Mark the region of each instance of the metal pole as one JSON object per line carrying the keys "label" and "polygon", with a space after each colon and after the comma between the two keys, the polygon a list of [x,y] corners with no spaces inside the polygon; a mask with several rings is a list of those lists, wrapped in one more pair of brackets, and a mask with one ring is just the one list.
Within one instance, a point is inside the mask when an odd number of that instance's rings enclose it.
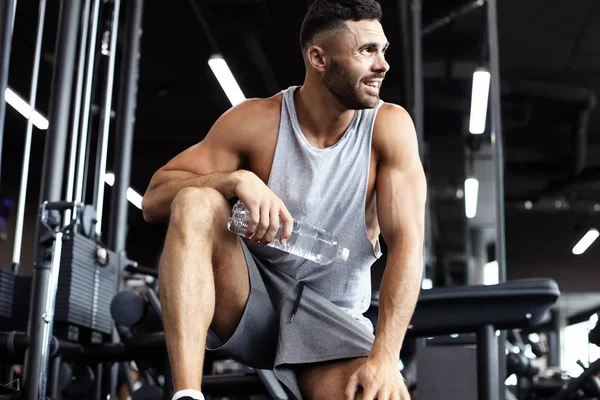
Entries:
{"label": "metal pole", "polygon": [[89,32],[89,52],[87,56],[86,76],[81,119],[81,139],[79,149],[76,184],[74,200],[80,203],[84,202],[84,180],[87,151],[88,131],[90,115],[92,91],[94,72],[95,57],[99,14],[100,4],[100,0],[94,0],[91,19],[91,28]]}
{"label": "metal pole", "polygon": [[499,391],[500,385],[498,368],[499,364],[498,360],[497,341],[495,331],[493,325],[486,325],[479,328],[477,335],[477,362],[478,370],[477,374],[478,382],[478,400],[499,400]]}
{"label": "metal pole", "polygon": [[[124,45],[120,84],[118,97],[115,139],[115,163],[114,167],[115,181],[112,193],[111,206],[111,221],[108,239],[108,247],[119,254],[124,254],[126,249],[127,228],[129,206],[127,199],[127,193],[130,183],[130,179],[136,105],[139,71],[140,45],[142,32],[143,0],[130,0],[127,5],[123,41]],[[111,395],[115,396],[115,388],[118,376],[118,364],[112,364],[109,388]],[[121,290],[122,282],[122,264],[117,272],[117,292]],[[119,336],[117,331],[113,328],[113,342],[119,342]]]}
{"label": "metal pole", "polygon": [[112,103],[114,72],[114,68],[116,57],[116,48],[118,33],[118,26],[120,6],[120,0],[114,0],[113,18],[111,25],[110,45],[109,52],[109,59],[105,84],[105,95],[103,107],[104,112],[100,124],[101,128],[99,132],[98,156],[97,168],[95,178],[94,206],[97,214],[96,233],[99,238],[102,232],[102,223],[104,203],[104,196],[105,178],[109,137]]}
{"label": "metal pole", "polygon": [[424,134],[423,111],[423,84],[422,61],[422,39],[421,35],[422,19],[422,4],[421,0],[413,0],[412,3],[413,53],[413,69],[414,91],[413,99],[414,115],[414,122],[418,140],[419,152],[422,160],[424,155]]}
{"label": "metal pole", "polygon": [[3,143],[3,137],[6,108],[5,93],[7,88],[12,38],[13,34],[16,5],[16,0],[0,0],[0,179],[1,177],[2,151]]}
{"label": "metal pole", "polygon": [[493,148],[494,162],[494,175],[496,187],[496,206],[497,210],[496,217],[496,259],[498,263],[499,271],[499,282],[506,282],[505,245],[504,197],[504,172],[501,115],[500,69],[499,64],[498,36],[497,25],[497,10],[496,0],[488,0],[487,6],[488,30],[489,64],[491,78],[490,87],[490,92],[491,140]]}
{"label": "metal pole", "polygon": [[16,276],[19,272],[22,241],[23,237],[24,217],[26,201],[32,138],[33,123],[31,118],[36,102],[39,71],[41,56],[41,49],[43,38],[46,4],[46,0],[40,0],[38,18],[38,25],[36,37],[36,42],[29,101],[31,111],[27,123],[26,135],[24,152],[18,205],[15,232],[13,252],[13,261],[12,268]]}
{"label": "metal pole", "polygon": [[124,37],[124,46],[118,105],[115,137],[117,141],[115,145],[115,163],[114,167],[115,181],[112,191],[112,199],[111,208],[112,212],[110,229],[108,239],[108,247],[116,252],[124,251],[126,247],[127,218],[129,207],[126,195],[130,184],[131,163],[135,120],[136,99],[138,84],[140,43],[142,31],[143,0],[131,0],[128,5]]}
{"label": "metal pole", "polygon": [[[56,61],[52,81],[49,118],[49,128],[46,134],[42,182],[40,197],[40,204],[60,200],[64,170],[64,155],[67,141],[75,56],[76,50],[79,17],[81,8],[81,0],[61,1],[59,16],[55,56]],[[30,345],[25,357],[24,380],[24,400],[45,399],[43,374],[48,365],[48,353],[54,310],[49,308],[55,301],[55,287],[51,287],[58,274],[59,263],[53,263],[39,252],[45,248],[38,244],[35,257],[36,263],[33,270],[32,295],[28,325],[28,335],[30,339]],[[38,220],[37,232],[41,232],[39,219]],[[59,242],[58,234],[54,244]],[[58,256],[55,251],[54,260]]]}
{"label": "metal pole", "polygon": [[[500,71],[497,10],[497,0],[487,0],[487,20],[489,64],[491,80],[490,85],[490,111],[491,141],[493,149],[494,175],[496,202],[496,260],[498,264],[498,274],[499,282],[505,282],[507,278],[505,242],[504,193],[504,170],[501,113]],[[496,376],[502,383],[506,378],[506,355],[504,349],[504,345],[506,338],[506,332],[501,332],[496,349]],[[502,390],[499,394],[501,400],[505,398]]]}
{"label": "metal pole", "polygon": [[[81,113],[81,104],[84,81],[86,55],[87,47],[87,37],[89,25],[90,0],[85,0],[82,16],[82,23],[80,35],[79,54],[77,77],[77,81],[75,93],[74,106],[72,121],[73,121],[69,165],[67,187],[65,195],[66,201],[72,201],[75,197],[73,192],[74,190],[77,160],[77,148],[78,140],[81,135],[79,130]],[[70,212],[67,211],[64,223],[66,225],[70,223]]]}

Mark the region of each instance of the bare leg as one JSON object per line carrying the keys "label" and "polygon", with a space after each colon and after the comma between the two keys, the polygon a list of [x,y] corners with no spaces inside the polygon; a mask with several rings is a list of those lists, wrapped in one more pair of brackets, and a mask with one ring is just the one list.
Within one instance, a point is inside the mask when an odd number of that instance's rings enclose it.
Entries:
{"label": "bare leg", "polygon": [[243,313],[249,294],[249,279],[246,263],[238,237],[225,229],[230,212],[229,204],[218,191],[208,188],[186,188],[179,192],[172,203],[170,221],[159,269],[160,295],[168,354],[171,365],[174,391],[189,389],[201,390],[201,382],[207,331],[211,324],[222,340],[227,340],[234,332]]}
{"label": "bare leg", "polygon": [[[308,400],[335,400],[344,399],[344,393],[351,375],[366,361],[366,357],[352,359],[342,360],[306,365],[298,373],[298,382],[304,398]],[[354,400],[360,400],[363,392],[359,390]]]}

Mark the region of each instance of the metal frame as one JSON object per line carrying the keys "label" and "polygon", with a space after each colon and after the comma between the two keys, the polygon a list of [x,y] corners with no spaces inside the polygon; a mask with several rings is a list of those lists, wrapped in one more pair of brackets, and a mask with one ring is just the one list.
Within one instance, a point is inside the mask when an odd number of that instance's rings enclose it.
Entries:
{"label": "metal frame", "polygon": [[[47,394],[57,397],[57,375],[61,354],[53,335],[56,293],[60,269],[63,229],[71,229],[71,224],[81,213],[83,196],[83,177],[80,173],[86,161],[86,142],[88,127],[100,0],[86,0],[82,16],[82,0],[61,1],[56,42],[56,63],[53,74],[50,98],[49,129],[46,137],[39,217],[36,229],[37,242],[31,294],[31,308],[29,314],[22,397],[27,400],[45,399]],[[134,0],[128,3],[123,66],[119,98],[119,110],[117,123],[116,166],[116,183],[112,200],[113,206],[111,230],[109,235],[110,247],[118,252],[120,262],[117,274],[118,290],[121,286],[121,274],[127,260],[125,254],[128,205],[126,195],[129,186],[139,64],[140,41],[142,29],[143,0]],[[101,216],[103,187],[111,108],[120,0],[115,0],[112,12],[112,33],[104,96],[104,118],[100,127],[101,143],[99,170],[96,175],[96,205]],[[114,397],[116,390],[116,374],[119,368],[116,363],[107,378],[102,380],[103,370],[99,365],[97,393],[106,392]],[[62,201],[65,160],[69,123],[72,118],[73,126],[66,201]],[[38,46],[42,33],[45,1],[42,0],[38,25]],[[75,62],[78,53],[77,90],[73,98]],[[35,69],[31,93],[35,93],[37,76]],[[70,113],[73,100],[76,102],[74,116]],[[113,331],[113,343],[119,341],[118,335]],[[64,219],[56,218],[60,214],[64,214]],[[84,128],[78,130],[79,121]],[[80,167],[76,173],[75,163]],[[79,150],[77,144],[81,136]]]}
{"label": "metal frame", "polygon": [[[131,165],[135,120],[136,96],[138,87],[140,46],[142,31],[143,7],[143,0],[132,0],[127,3],[125,29],[123,40],[123,57],[120,82],[120,89],[118,95],[116,130],[115,135],[116,144],[115,149],[115,163],[114,167],[115,181],[112,191],[110,229],[108,235],[108,247],[119,255],[120,264],[118,268],[117,291],[121,290],[124,265],[127,259],[126,251],[127,226],[129,205],[126,197],[130,182]],[[118,375],[119,365],[115,363],[111,368],[109,377],[108,390],[112,397],[116,397],[116,384]],[[119,342],[119,336],[117,330],[113,329],[112,339],[113,343]],[[121,363],[121,369],[128,374],[127,366]]]}
{"label": "metal frame", "polygon": [[[56,63],[53,75],[50,99],[49,128],[46,136],[42,182],[40,197],[40,204],[44,205],[48,202],[55,202],[61,199],[64,159],[68,132],[74,69],[78,28],[82,0],[61,1],[56,46]],[[60,264],[51,262],[43,252],[46,248],[37,245],[33,270],[32,297],[28,325],[28,332],[30,343],[26,356],[24,371],[24,400],[45,399],[46,379],[45,373],[48,369],[50,337],[52,333],[54,311],[51,307],[54,303],[55,293],[50,293],[52,288],[56,288]],[[37,222],[36,239],[43,230],[41,218]],[[54,260],[60,250],[59,241],[55,241],[54,252]]]}
{"label": "metal frame", "polygon": [[[33,126],[31,117],[28,118],[25,143],[19,194],[14,240],[12,268],[15,275],[19,274],[21,252],[25,215],[25,210],[31,152]],[[42,44],[46,9],[46,0],[40,0],[38,16],[38,24],[36,36],[36,41],[30,90],[30,96],[29,103],[32,110],[35,109],[40,64],[41,60],[41,48]]]}
{"label": "metal frame", "polygon": [[1,177],[2,151],[3,143],[4,124],[5,120],[6,110],[5,92],[8,84],[8,76],[10,61],[11,48],[14,25],[15,12],[17,0],[0,0],[0,179]]}

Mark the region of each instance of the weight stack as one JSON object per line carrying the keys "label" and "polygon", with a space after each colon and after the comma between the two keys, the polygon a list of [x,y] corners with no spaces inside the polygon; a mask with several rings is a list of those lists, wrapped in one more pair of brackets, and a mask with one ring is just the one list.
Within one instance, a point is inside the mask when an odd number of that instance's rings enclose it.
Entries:
{"label": "weight stack", "polygon": [[12,319],[13,307],[14,290],[15,282],[15,275],[11,270],[7,269],[0,269],[0,318],[5,319]]}
{"label": "weight stack", "polygon": [[112,318],[110,312],[110,307],[112,300],[116,293],[117,282],[118,258],[116,253],[107,250],[107,262],[103,265],[98,258],[98,251],[99,245],[93,240],[75,232],[70,232],[64,236],[61,259],[61,267],[57,291],[55,314],[55,321],[64,322],[108,334],[112,333]]}

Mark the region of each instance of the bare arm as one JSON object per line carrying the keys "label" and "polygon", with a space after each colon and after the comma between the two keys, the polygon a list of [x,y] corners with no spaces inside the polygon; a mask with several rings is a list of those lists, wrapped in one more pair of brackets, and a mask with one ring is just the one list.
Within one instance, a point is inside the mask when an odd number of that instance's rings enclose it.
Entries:
{"label": "bare arm", "polygon": [[247,135],[243,122],[247,114],[257,107],[252,101],[248,101],[227,111],[216,121],[204,140],[180,153],[154,174],[144,195],[142,203],[143,216],[147,222],[159,222],[168,220],[170,213],[170,206],[173,199],[180,190],[186,187],[211,187],[222,193],[227,199],[235,196],[235,186],[243,172],[238,170],[244,159],[246,149]]}
{"label": "bare arm", "polygon": [[379,295],[379,315],[372,355],[376,357],[380,356],[397,361],[407,328],[412,316],[420,290],[423,267],[423,245],[426,193],[427,189],[426,180],[419,157],[416,133],[412,122],[407,112],[398,106],[386,105],[386,112],[379,115],[376,125],[379,154],[376,187],[378,217],[383,237],[388,247],[388,257]]}
{"label": "bare arm", "polygon": [[409,400],[410,396],[397,367],[401,348],[407,328],[413,314],[420,288],[423,266],[422,256],[426,193],[426,181],[419,157],[414,126],[407,112],[400,107],[385,103],[379,111],[374,127],[373,146],[378,156],[376,186],[377,214],[382,234],[388,246],[387,262],[381,285],[379,300],[379,316],[373,345],[368,358],[349,379],[345,394],[345,400],[354,400],[358,386],[363,388],[362,400],[387,399],[396,399]]}
{"label": "bare arm", "polygon": [[149,222],[167,221],[170,216],[171,203],[180,190],[187,187],[210,187],[216,189],[228,199],[238,196],[250,210],[250,219],[246,235],[252,238],[251,242],[266,245],[274,239],[280,227],[280,221],[284,223],[281,238],[282,243],[291,236],[293,225],[293,219],[285,205],[255,173],[240,168],[248,163],[249,155],[258,144],[256,132],[261,133],[265,129],[264,122],[273,111],[273,104],[260,99],[246,101],[224,113],[215,123],[204,140],[179,154],[154,174],[142,200],[142,209],[145,220]]}

